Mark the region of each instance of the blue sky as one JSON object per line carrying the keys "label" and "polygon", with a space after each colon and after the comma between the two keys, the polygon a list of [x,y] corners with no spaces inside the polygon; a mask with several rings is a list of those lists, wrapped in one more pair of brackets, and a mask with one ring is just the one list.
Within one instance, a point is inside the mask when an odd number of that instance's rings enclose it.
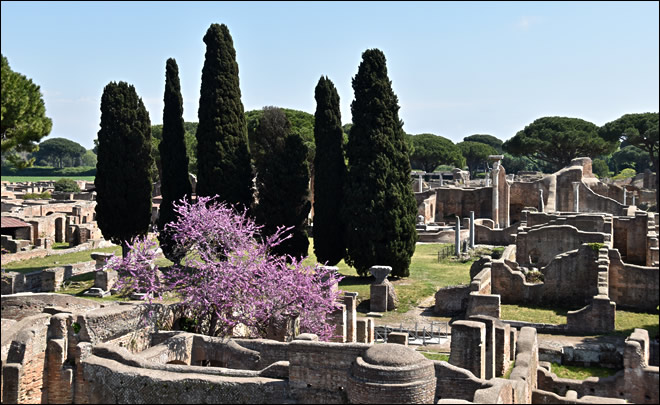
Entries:
{"label": "blue sky", "polygon": [[389,76],[400,102],[400,115],[407,133],[435,133],[458,142],[470,134],[484,133],[507,139],[536,119],[545,116],[577,117],[601,125],[628,113],[659,111],[659,43],[658,2],[474,2],[129,2],[1,2],[1,48],[12,69],[26,75],[42,88],[48,116],[54,120],[50,137],[67,137],[90,149],[99,129],[101,94],[106,83],[123,80],[133,84],[148,108],[153,125],[162,123],[165,60],[174,56],[179,66],[186,121],[196,121],[205,48],[202,38],[211,23],[224,23],[229,27],[237,54],[243,103],[246,111],[273,105],[315,113],[314,88],[321,75],[327,75],[339,90],[343,123],[351,122],[350,104],[353,99],[351,83],[366,48],[379,48],[386,54]]}

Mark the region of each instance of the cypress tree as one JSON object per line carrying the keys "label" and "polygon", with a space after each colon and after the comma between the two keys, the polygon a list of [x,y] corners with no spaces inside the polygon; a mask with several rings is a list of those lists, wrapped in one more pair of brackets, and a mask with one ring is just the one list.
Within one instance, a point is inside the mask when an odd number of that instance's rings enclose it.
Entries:
{"label": "cypress tree", "polygon": [[175,251],[173,242],[168,232],[165,228],[166,224],[177,220],[178,214],[174,211],[172,203],[186,197],[191,198],[192,190],[188,174],[188,160],[184,136],[183,104],[180,86],[178,67],[175,59],[171,58],[166,61],[166,80],[165,85],[162,136],[162,140],[159,145],[159,149],[162,165],[161,187],[162,199],[160,207],[158,222],[160,245],[166,257],[170,260],[178,263],[184,253]]}
{"label": "cypress tree", "polygon": [[296,257],[302,257],[307,255],[309,243],[305,225],[311,206],[309,199],[309,169],[307,159],[308,150],[299,135],[290,133],[291,126],[283,111],[274,107],[266,107],[255,133],[256,142],[255,163],[257,174],[256,182],[258,203],[255,209],[256,222],[264,226],[262,232],[266,235],[272,235],[279,226],[294,227],[291,231],[292,236],[272,250],[277,254],[286,254]]}
{"label": "cypress tree", "polygon": [[392,89],[387,73],[385,56],[379,49],[369,49],[362,54],[363,59],[352,82],[355,98],[351,106],[353,122],[347,146],[348,168],[345,188],[343,213],[347,228],[347,263],[355,267],[360,275],[366,275],[372,265],[387,265],[393,267],[392,276],[408,277],[410,261],[415,249],[417,235],[415,230],[416,204],[410,183],[410,166],[403,124],[398,115],[398,99]]}
{"label": "cypress tree", "polygon": [[342,145],[343,141],[343,134],[338,93],[333,83],[326,77],[321,77],[315,89],[315,97],[317,104],[315,115],[314,135],[316,148],[314,163],[314,250],[319,262],[334,265],[344,258],[346,252],[345,237],[345,228],[340,213],[343,200],[343,189],[346,170]]}
{"label": "cypress tree", "polygon": [[197,141],[198,182],[196,188],[197,196],[212,196],[218,194],[221,200],[247,208],[251,206],[253,198],[252,182],[253,175],[247,141],[247,129],[239,84],[238,67],[232,38],[226,25],[212,24],[203,37],[207,47],[202,74],[199,108],[198,112],[199,122],[196,135]]}
{"label": "cypress tree", "polygon": [[117,244],[122,244],[124,256],[127,252],[124,241],[131,241],[133,237],[146,234],[151,221],[152,200],[152,186],[150,172],[153,161],[151,154],[151,129],[149,115],[141,99],[137,94],[134,87],[124,82],[110,82],[104,89],[101,101],[101,122],[98,134],[98,157],[95,184],[97,195],[96,219],[104,237]]}

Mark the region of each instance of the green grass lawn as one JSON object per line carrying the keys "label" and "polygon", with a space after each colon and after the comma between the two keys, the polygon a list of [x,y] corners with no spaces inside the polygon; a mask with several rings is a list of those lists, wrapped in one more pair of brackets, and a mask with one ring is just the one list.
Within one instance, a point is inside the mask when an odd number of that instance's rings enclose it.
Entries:
{"label": "green grass lawn", "polygon": [[[565,324],[567,321],[567,311],[576,309],[538,307],[518,305],[501,305],[501,318],[505,320],[514,320],[537,323],[556,324]],[[636,328],[648,329],[649,336],[652,340],[659,332],[659,321],[658,314],[620,310],[616,310],[615,330],[608,334],[613,335],[629,336]]]}
{"label": "green grass lawn", "polygon": [[608,377],[616,374],[619,370],[608,368],[593,366],[595,367],[571,366],[558,364],[553,362],[550,370],[560,378],[579,380],[584,380],[590,377]]}
{"label": "green grass lawn", "polygon": [[421,352],[420,350],[420,353],[430,360],[446,361],[447,363],[449,360],[449,354],[445,354],[433,352]]}
{"label": "green grass lawn", "polygon": [[[395,312],[404,313],[420,303],[423,299],[433,295],[441,287],[460,284],[468,284],[470,280],[469,271],[472,261],[462,263],[449,259],[437,260],[437,253],[442,244],[418,244],[411,261],[410,272],[410,277],[401,279],[389,278],[394,285],[399,301],[399,306]],[[344,278],[339,285],[341,291],[358,292],[358,312],[364,314],[369,312],[369,306],[367,301],[370,297],[370,285],[373,281],[373,277],[359,277],[355,269],[348,266],[343,260],[336,265]],[[313,249],[313,241],[310,237],[309,257],[304,264],[314,265],[317,261]]]}
{"label": "green grass lawn", "polygon": [[33,271],[42,270],[67,264],[71,264],[93,260],[90,255],[93,252],[113,253],[116,255],[121,255],[121,247],[117,246],[105,248],[88,250],[79,252],[48,256],[41,258],[36,258],[9,263],[2,266],[3,270],[14,271],[21,273],[28,273]]}
{"label": "green grass lawn", "polygon": [[59,175],[51,176],[6,176],[2,175],[2,181],[17,182],[29,182],[48,181],[52,180],[53,181],[59,180],[61,178],[69,178],[75,180],[83,180],[93,182],[96,176],[57,176]]}

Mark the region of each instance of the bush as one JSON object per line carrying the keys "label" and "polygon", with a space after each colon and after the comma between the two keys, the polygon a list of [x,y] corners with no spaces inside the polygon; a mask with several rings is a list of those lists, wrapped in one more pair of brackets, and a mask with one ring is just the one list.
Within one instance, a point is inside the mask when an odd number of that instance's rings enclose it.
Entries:
{"label": "bush", "polygon": [[39,193],[27,193],[24,195],[20,197],[25,200],[31,199],[50,200],[52,197],[50,193],[51,192],[46,191],[45,192]]}
{"label": "bush", "polygon": [[627,169],[624,169],[618,174],[611,179],[616,180],[620,180],[630,178],[636,176],[636,172],[634,169],[630,168],[625,168]]}
{"label": "bush", "polygon": [[500,259],[505,249],[505,247],[497,247],[492,250],[492,254],[491,255],[492,259]]}
{"label": "bush", "polygon": [[55,182],[55,191],[60,192],[80,192],[80,188],[75,180],[68,178],[61,178]]}

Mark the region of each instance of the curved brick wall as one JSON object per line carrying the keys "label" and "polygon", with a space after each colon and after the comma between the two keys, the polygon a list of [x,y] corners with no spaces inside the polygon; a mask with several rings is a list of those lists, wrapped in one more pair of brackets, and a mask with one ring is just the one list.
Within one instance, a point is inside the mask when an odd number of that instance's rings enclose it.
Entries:
{"label": "curved brick wall", "polygon": [[436,381],[434,363],[408,347],[391,344],[382,344],[370,348],[363,357],[358,357],[352,367],[347,390],[350,403],[434,403]]}

